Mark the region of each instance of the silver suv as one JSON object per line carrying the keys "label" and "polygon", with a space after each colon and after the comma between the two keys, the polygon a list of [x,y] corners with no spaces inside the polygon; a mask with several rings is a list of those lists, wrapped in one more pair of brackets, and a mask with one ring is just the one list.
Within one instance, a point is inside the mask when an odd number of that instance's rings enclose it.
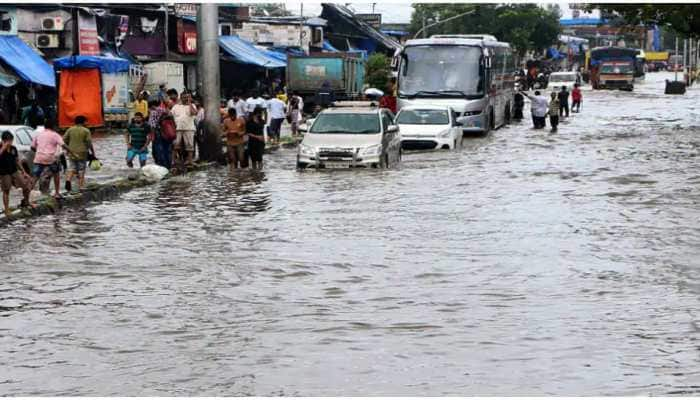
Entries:
{"label": "silver suv", "polygon": [[401,158],[401,137],[398,126],[394,122],[394,116],[388,109],[374,108],[336,108],[323,110],[314,120],[310,121],[303,140],[299,146],[297,158],[297,168],[302,169],[309,167],[322,168],[347,168],[360,167],[387,168],[400,162]]}

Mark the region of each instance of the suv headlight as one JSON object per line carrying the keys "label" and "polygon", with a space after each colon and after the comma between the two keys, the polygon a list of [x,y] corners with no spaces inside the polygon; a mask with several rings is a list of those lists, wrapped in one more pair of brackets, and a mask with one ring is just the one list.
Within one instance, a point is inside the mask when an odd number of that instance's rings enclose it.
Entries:
{"label": "suv headlight", "polygon": [[364,155],[380,155],[382,151],[382,146],[383,145],[379,144],[377,145],[373,145],[368,147],[363,150],[361,154]]}
{"label": "suv headlight", "polygon": [[299,149],[299,151],[301,155],[310,156],[315,156],[316,154],[316,152],[314,148],[313,147],[302,144],[300,144]]}
{"label": "suv headlight", "polygon": [[450,136],[451,132],[450,130],[445,130],[441,132],[438,135],[439,138],[448,138]]}
{"label": "suv headlight", "polygon": [[475,116],[481,114],[481,111],[465,111],[463,114],[463,116],[467,117],[470,116]]}

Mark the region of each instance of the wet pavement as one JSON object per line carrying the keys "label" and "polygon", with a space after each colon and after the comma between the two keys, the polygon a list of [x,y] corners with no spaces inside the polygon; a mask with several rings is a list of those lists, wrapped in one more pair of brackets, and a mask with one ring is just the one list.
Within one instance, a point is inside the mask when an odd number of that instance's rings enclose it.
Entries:
{"label": "wet pavement", "polygon": [[487,137],[466,139],[463,150],[406,154],[401,168],[385,171],[295,172],[293,149],[267,155],[265,172],[211,170],[128,193],[119,199],[32,220],[18,221],[0,231],[0,395],[589,395],[700,394],[700,229],[699,88],[691,88],[686,96],[663,96],[663,80],[672,74],[652,74],[632,92],[584,92],[583,111],[562,124],[557,134],[530,129],[529,120],[497,131]]}

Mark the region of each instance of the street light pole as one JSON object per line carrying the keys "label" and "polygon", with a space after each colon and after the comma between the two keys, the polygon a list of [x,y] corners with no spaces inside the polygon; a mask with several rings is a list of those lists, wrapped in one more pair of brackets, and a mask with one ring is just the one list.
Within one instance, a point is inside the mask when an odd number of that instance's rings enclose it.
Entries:
{"label": "street light pole", "polygon": [[425,26],[426,20],[424,16],[423,18],[423,27],[414,35],[414,39],[415,39],[428,28],[453,20],[457,18],[471,14],[475,12],[475,10],[473,10],[448,18],[444,20],[438,21],[426,26],[426,24]]}
{"label": "street light pole", "polygon": [[201,3],[198,9],[198,34],[197,39],[199,80],[201,84],[202,98],[205,115],[204,120],[204,142],[200,149],[199,160],[216,161],[221,154],[222,148],[220,134],[220,76],[218,30],[218,5],[211,3]]}

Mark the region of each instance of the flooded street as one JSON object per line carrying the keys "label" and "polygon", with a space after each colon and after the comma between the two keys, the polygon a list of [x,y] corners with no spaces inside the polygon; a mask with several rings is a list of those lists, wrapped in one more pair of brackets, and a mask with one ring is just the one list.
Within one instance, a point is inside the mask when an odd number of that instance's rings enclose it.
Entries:
{"label": "flooded street", "polygon": [[267,156],[265,172],[231,174],[223,167],[128,193],[115,200],[16,223],[0,229],[0,394],[33,396],[188,395],[627,395],[700,394],[700,107],[700,89],[693,86],[685,96],[663,96],[663,80],[673,74],[652,74],[631,93],[584,90],[583,110],[563,123],[557,134],[532,130],[528,119],[480,138],[467,138],[461,151],[406,154],[401,168],[385,171],[295,172],[295,150],[286,149]]}

